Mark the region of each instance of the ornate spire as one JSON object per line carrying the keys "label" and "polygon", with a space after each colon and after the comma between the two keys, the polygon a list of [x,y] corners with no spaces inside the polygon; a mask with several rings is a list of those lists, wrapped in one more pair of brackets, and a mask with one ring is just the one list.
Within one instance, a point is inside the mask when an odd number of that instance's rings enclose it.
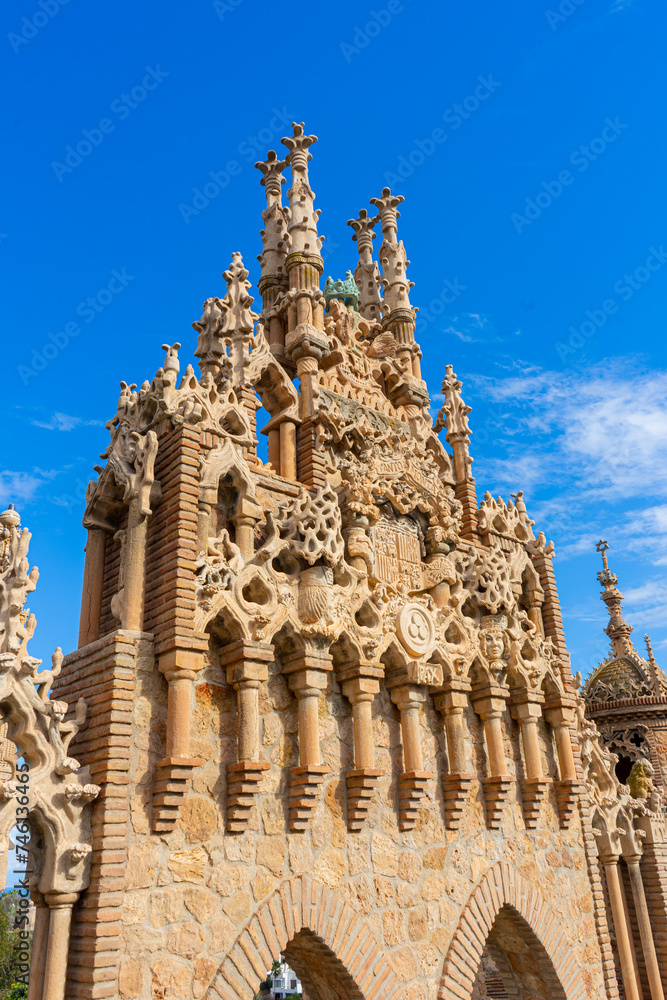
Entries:
{"label": "ornate spire", "polygon": [[465,537],[475,538],[477,534],[478,514],[475,481],[471,473],[472,458],[469,453],[469,440],[472,433],[469,425],[468,416],[472,408],[463,401],[461,394],[462,383],[457,378],[452,365],[447,365],[442,387],[444,401],[434,423],[436,433],[446,428],[446,439],[453,451],[456,486],[455,491],[456,496],[463,506],[463,533]]}
{"label": "ornate spire", "polygon": [[392,195],[389,187],[383,189],[381,198],[373,198],[370,203],[378,209],[382,225],[383,241],[380,250],[380,257],[382,265],[382,280],[386,310],[390,314],[398,310],[412,311],[409,296],[409,289],[415,284],[407,280],[406,269],[410,262],[407,259],[402,241],[398,242],[397,229],[397,220],[400,216],[396,207],[404,201],[404,197]]}
{"label": "ornate spire", "polygon": [[270,150],[265,161],[257,161],[254,166],[263,173],[261,183],[265,188],[267,206],[261,215],[266,227],[261,230],[263,252],[258,257],[262,269],[260,288],[262,279],[282,277],[284,272],[284,262],[290,244],[287,228],[290,210],[282,205],[281,186],[286,183],[282,173],[288,160],[279,160],[275,151]]}
{"label": "ornate spire", "polygon": [[235,376],[242,381],[243,363],[258,315],[250,309],[254,298],[247,293],[252,284],[247,279],[249,271],[244,267],[241,252],[233,252],[230,267],[222,273],[227,283],[227,290],[223,299],[215,298],[207,299],[204,305],[204,312],[201,319],[191,325],[199,334],[195,356],[199,358],[202,372],[211,371],[214,376],[225,364],[228,348]]}
{"label": "ornate spire", "polygon": [[353,240],[357,242],[359,261],[354,272],[354,277],[360,292],[359,311],[364,318],[372,322],[382,320],[383,308],[380,271],[377,262],[372,260],[372,242],[376,235],[374,228],[380,218],[379,214],[370,218],[366,210],[362,208],[357,219],[351,219],[346,223],[354,229]]}
{"label": "ornate spire", "polygon": [[653,684],[656,694],[664,696],[667,689],[667,680],[663,672],[659,667],[655,658],[651,640],[648,634],[644,634],[644,638],[647,654],[647,660],[649,667],[651,680]]}
{"label": "ornate spire", "polygon": [[615,656],[637,656],[636,652],[630,640],[630,636],[633,629],[623,618],[622,609],[623,594],[617,589],[618,577],[610,571],[606,554],[609,547],[608,541],[601,540],[597,543],[596,550],[602,554],[603,570],[597,573],[599,581],[604,588],[600,599],[606,604],[610,619],[609,624],[605,631],[610,638],[612,650]]}
{"label": "ornate spire", "polygon": [[290,213],[288,230],[291,240],[290,254],[319,255],[324,238],[318,236],[317,225],[320,210],[314,210],[315,194],[309,184],[308,161],[313,158],[308,148],[317,141],[317,136],[304,134],[304,123],[292,123],[293,135],[280,140],[289,150],[286,160],[292,171],[292,184],[287,193],[290,205]]}

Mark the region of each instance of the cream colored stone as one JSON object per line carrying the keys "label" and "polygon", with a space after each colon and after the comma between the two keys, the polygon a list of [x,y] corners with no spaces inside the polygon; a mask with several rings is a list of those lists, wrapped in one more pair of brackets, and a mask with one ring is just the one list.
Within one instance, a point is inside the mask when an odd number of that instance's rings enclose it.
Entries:
{"label": "cream colored stone", "polygon": [[388,959],[390,963],[400,980],[407,981],[416,977],[420,971],[417,962],[414,950],[409,947],[404,946],[389,952]]}
{"label": "cream colored stone", "polygon": [[263,803],[261,810],[261,814],[264,826],[264,830],[267,835],[278,835],[284,833],[286,829],[286,822],[284,805],[279,799],[273,800],[269,799]]}
{"label": "cream colored stone", "polygon": [[398,865],[398,873],[399,877],[410,883],[416,883],[420,879],[422,868],[422,862],[418,854],[412,851],[403,851],[400,855]]}
{"label": "cream colored stone", "polygon": [[332,847],[323,850],[317,859],[312,872],[313,878],[333,888],[339,885],[346,872],[347,867],[345,856],[338,850]]}
{"label": "cream colored stone", "polygon": [[153,979],[153,995],[157,989],[162,989],[164,1000],[180,1000],[189,994],[192,982],[192,971],[189,964],[170,956],[163,956],[152,960],[151,967]]}
{"label": "cream colored stone", "polygon": [[285,867],[286,853],[286,847],[283,839],[279,837],[262,836],[257,838],[257,844],[256,863],[267,868],[276,876],[282,876]]}
{"label": "cream colored stone", "polygon": [[175,887],[162,891],[155,891],[151,894],[150,909],[150,921],[153,927],[161,927],[179,920],[183,914],[183,890]]}
{"label": "cream colored stone", "polygon": [[213,868],[208,877],[208,885],[210,889],[222,896],[229,896],[241,889],[248,882],[248,873],[245,866],[237,865],[229,865],[225,863],[221,863]]}
{"label": "cream colored stone", "polygon": [[254,899],[258,901],[267,897],[277,886],[277,880],[272,876],[265,872],[260,872],[256,873],[251,882],[251,886],[253,893]]}
{"label": "cream colored stone", "polygon": [[131,845],[128,852],[128,860],[125,875],[125,889],[149,888],[153,884],[158,865],[159,847],[157,843],[149,841],[140,841]]}
{"label": "cream colored stone", "polygon": [[222,908],[233,923],[238,924],[245,922],[251,913],[252,907],[252,898],[248,890],[240,893],[228,900],[223,901]]}
{"label": "cream colored stone", "polygon": [[289,861],[291,870],[293,874],[305,874],[311,870],[313,862],[313,856],[312,849],[308,840],[300,835],[288,835],[287,839],[289,854]]}
{"label": "cream colored stone", "polygon": [[188,798],[181,807],[179,819],[181,826],[185,832],[186,840],[192,843],[207,841],[216,831],[218,822],[216,806],[210,801],[204,797]]}
{"label": "cream colored stone", "polygon": [[197,922],[190,920],[173,926],[169,933],[167,945],[170,953],[191,959],[203,949],[204,939],[200,926]]}
{"label": "cream colored stone", "polygon": [[203,848],[199,847],[195,849],[172,852],[169,857],[168,866],[176,882],[182,882],[203,883],[208,862],[207,854]]}
{"label": "cream colored stone", "polygon": [[386,910],[383,915],[383,932],[385,944],[389,947],[394,947],[403,943],[405,939],[405,920],[403,912],[398,910]]}
{"label": "cream colored stone", "polygon": [[371,857],[373,870],[376,874],[388,876],[394,876],[398,874],[398,850],[396,845],[387,837],[382,834],[375,833],[372,837],[371,846]]}
{"label": "cream colored stone", "polygon": [[149,897],[148,893],[138,892],[132,893],[124,893],[123,897],[122,912],[122,921],[124,925],[131,925],[143,923],[147,917],[148,909]]}
{"label": "cream colored stone", "polygon": [[119,972],[118,985],[120,996],[123,1000],[133,1000],[141,996],[143,990],[144,972],[144,965],[140,960],[134,959],[127,959],[121,963]]}
{"label": "cream colored stone", "polygon": [[211,949],[212,953],[224,953],[228,951],[237,937],[237,927],[225,916],[212,918],[208,926],[211,933]]}
{"label": "cream colored stone", "polygon": [[182,892],[184,904],[188,911],[202,924],[207,922],[217,907],[218,903],[216,896],[207,890],[198,887],[188,886]]}

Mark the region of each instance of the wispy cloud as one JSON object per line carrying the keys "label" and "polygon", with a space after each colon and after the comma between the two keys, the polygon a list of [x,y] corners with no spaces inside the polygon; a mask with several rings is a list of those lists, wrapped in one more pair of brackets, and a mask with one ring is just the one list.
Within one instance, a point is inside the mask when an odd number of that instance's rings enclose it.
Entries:
{"label": "wispy cloud", "polygon": [[55,411],[47,422],[31,419],[31,423],[35,426],[48,430],[65,431],[70,431],[80,426],[102,426],[102,422],[97,420],[86,420],[80,417],[74,416]]}
{"label": "wispy cloud", "polygon": [[492,321],[488,316],[478,313],[465,313],[451,319],[445,329],[445,333],[452,335],[467,343],[487,343],[501,340]]}
{"label": "wispy cloud", "polygon": [[0,503],[3,507],[10,502],[19,503],[28,501],[33,498],[44,480],[33,473],[13,471],[0,472]]}

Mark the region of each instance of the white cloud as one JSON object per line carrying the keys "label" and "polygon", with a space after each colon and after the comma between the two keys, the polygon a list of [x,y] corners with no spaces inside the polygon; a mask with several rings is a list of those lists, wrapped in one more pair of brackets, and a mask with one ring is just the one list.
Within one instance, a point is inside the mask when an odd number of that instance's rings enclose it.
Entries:
{"label": "white cloud", "polygon": [[30,421],[33,425],[47,430],[70,431],[79,426],[102,426],[102,422],[94,420],[85,420],[81,417],[73,416],[59,412],[54,412],[48,422],[44,422],[33,419]]}
{"label": "white cloud", "polygon": [[452,335],[467,343],[487,343],[501,340],[497,333],[494,325],[490,318],[483,314],[465,313],[460,316],[456,316],[450,321],[450,325],[446,327],[444,332]]}
{"label": "white cloud", "polygon": [[0,505],[4,506],[12,502],[16,504],[31,500],[39,488],[43,483],[43,479],[31,473],[6,471],[0,473]]}

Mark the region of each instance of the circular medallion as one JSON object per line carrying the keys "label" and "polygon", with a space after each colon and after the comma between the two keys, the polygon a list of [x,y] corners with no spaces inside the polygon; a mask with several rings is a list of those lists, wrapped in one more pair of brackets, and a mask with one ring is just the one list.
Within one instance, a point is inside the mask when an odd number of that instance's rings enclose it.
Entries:
{"label": "circular medallion", "polygon": [[433,649],[435,642],[435,630],[433,622],[428,614],[422,606],[415,603],[411,603],[404,606],[398,614],[396,622],[396,631],[399,639],[409,654],[416,657],[421,657],[429,654]]}

